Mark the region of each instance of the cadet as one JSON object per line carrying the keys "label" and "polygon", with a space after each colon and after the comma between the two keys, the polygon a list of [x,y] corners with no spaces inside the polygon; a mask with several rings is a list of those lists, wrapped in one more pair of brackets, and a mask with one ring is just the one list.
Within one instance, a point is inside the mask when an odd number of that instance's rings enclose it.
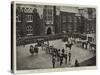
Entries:
{"label": "cadet", "polygon": [[56,60],[55,56],[53,56],[52,59],[53,68],[55,68],[55,64]]}

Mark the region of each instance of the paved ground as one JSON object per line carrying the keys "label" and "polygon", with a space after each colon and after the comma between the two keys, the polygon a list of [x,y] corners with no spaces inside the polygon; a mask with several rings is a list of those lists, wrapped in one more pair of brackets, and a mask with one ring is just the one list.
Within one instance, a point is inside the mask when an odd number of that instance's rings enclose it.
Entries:
{"label": "paved ground", "polygon": [[94,56],[94,57],[84,61],[80,63],[80,66],[87,66],[85,65],[91,66],[95,66],[96,64],[96,56]]}
{"label": "paved ground", "polygon": [[[51,55],[45,53],[45,51],[41,50],[40,46],[39,49],[39,54],[37,55],[31,56],[29,52],[29,48],[30,44],[28,45],[24,46],[26,47],[21,46],[17,46],[17,68],[18,70],[22,70],[37,69],[43,69],[52,68],[52,62]],[[91,51],[87,50],[77,47],[74,45],[73,46],[71,52],[72,53],[71,62],[68,62],[66,65],[65,63],[61,66],[60,66],[58,61],[56,64],[56,68],[63,67],[70,67],[74,65],[76,58],[79,62],[79,63],[83,62],[95,56],[95,54]],[[65,44],[64,46],[65,42],[64,44],[61,40],[57,40],[53,41],[50,41],[50,45],[54,45],[54,47],[61,49],[65,48]],[[34,45],[36,44],[31,44]]]}

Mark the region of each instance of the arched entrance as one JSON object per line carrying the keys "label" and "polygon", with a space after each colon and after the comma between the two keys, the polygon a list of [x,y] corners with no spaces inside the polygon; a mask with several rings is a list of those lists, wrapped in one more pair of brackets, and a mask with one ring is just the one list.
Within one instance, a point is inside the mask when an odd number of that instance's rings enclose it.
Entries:
{"label": "arched entrance", "polygon": [[50,26],[47,30],[47,35],[48,35],[52,34]]}

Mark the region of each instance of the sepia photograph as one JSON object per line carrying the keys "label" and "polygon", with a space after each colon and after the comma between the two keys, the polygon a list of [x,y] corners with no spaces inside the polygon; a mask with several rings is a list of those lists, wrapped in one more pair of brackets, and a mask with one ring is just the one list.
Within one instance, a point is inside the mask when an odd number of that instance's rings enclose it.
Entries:
{"label": "sepia photograph", "polygon": [[14,50],[16,55],[15,58],[16,62],[16,70],[30,70],[49,69],[55,69],[74,68],[81,67],[79,68],[85,67],[89,67],[96,66],[96,8],[92,7],[72,6],[60,5],[34,4],[20,3],[16,3],[15,12],[15,35],[16,41],[13,43],[15,43],[15,47],[16,49]]}

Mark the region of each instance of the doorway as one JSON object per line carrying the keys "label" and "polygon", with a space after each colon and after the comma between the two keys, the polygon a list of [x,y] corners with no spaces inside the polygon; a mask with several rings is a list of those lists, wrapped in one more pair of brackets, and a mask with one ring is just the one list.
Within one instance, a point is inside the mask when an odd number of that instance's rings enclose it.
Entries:
{"label": "doorway", "polygon": [[50,35],[51,34],[51,30],[50,26],[47,30],[47,35]]}

